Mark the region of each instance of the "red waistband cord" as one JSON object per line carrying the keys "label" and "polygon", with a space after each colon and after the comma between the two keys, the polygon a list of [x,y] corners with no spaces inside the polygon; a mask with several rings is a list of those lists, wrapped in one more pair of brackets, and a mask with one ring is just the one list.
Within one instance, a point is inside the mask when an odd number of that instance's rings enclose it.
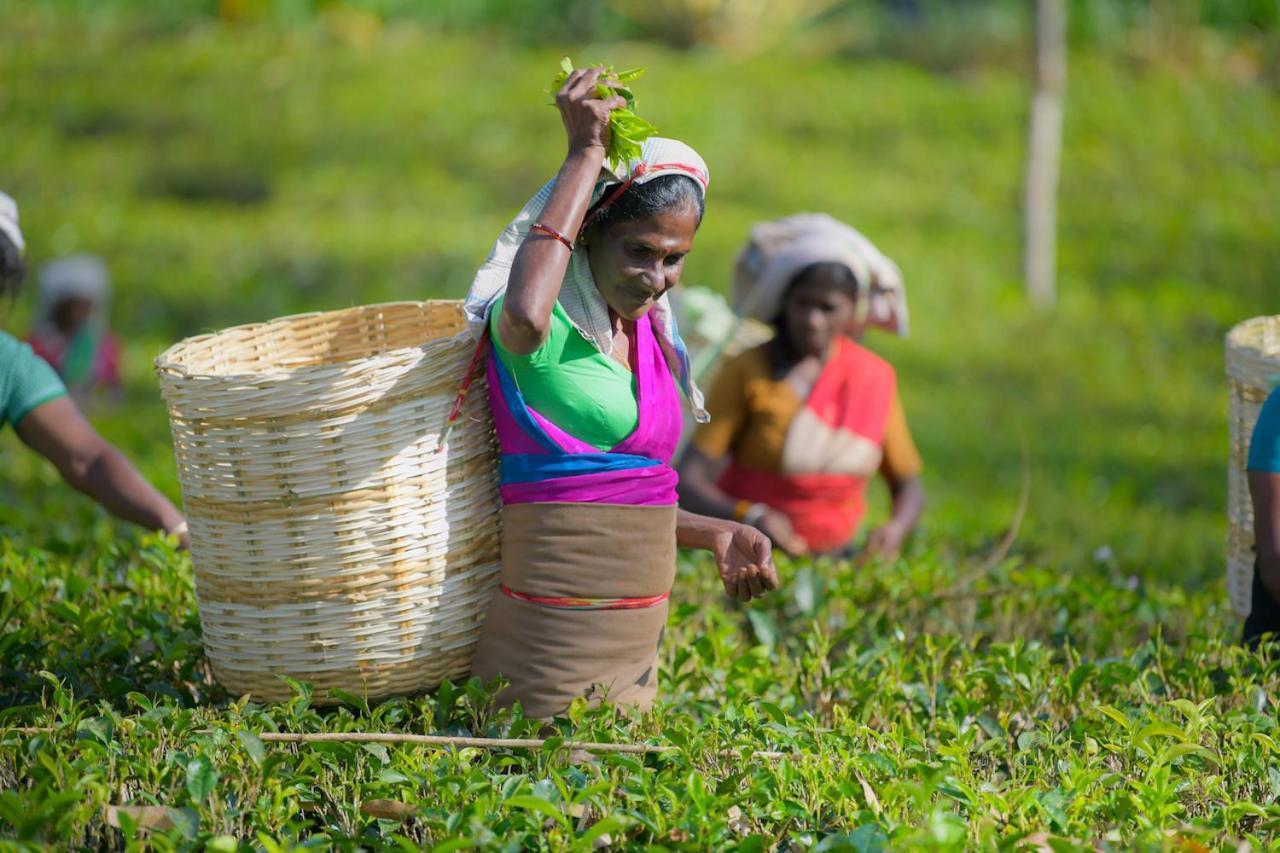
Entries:
{"label": "red waistband cord", "polygon": [[668,600],[670,592],[654,596],[623,598],[550,597],[535,596],[512,590],[503,583],[500,587],[501,592],[512,599],[523,602],[556,609],[581,610],[618,610],[647,609],[658,605]]}
{"label": "red waistband cord", "polygon": [[445,426],[440,436],[435,453],[442,452],[460,416],[469,391],[473,383],[476,374],[485,354],[489,338],[489,330],[487,326],[477,343],[463,380],[446,420]]}

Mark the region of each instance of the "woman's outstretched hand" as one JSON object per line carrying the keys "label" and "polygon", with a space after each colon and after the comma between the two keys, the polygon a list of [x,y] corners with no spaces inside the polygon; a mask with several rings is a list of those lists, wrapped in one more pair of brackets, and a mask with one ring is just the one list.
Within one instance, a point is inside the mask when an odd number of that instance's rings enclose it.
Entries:
{"label": "woman's outstretched hand", "polygon": [[776,589],[779,584],[776,569],[773,562],[770,541],[763,533],[752,527],[731,522],[729,527],[719,536],[711,549],[726,592],[730,596],[744,602],[763,596],[766,592]]}
{"label": "woman's outstretched hand", "polygon": [[864,558],[878,556],[893,560],[899,556],[907,534],[900,526],[892,523],[888,523],[880,527],[873,529],[869,534]]}
{"label": "woman's outstretched hand", "polygon": [[788,516],[778,511],[770,509],[764,513],[755,526],[763,532],[771,541],[773,545],[791,556],[801,556],[809,553],[809,548],[806,542],[794,529]]}
{"label": "woman's outstretched hand", "polygon": [[601,100],[596,90],[603,68],[575,69],[556,95],[556,103],[566,130],[570,152],[597,149],[602,153],[607,150],[609,142],[609,119],[611,111],[626,106],[626,100],[617,94]]}

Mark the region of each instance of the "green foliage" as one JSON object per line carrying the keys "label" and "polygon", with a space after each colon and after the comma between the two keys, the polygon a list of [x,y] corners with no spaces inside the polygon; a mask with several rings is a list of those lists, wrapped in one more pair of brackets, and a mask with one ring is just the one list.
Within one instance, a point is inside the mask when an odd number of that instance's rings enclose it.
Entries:
{"label": "green foliage", "polygon": [[[769,849],[778,842],[827,850],[912,846],[1017,848],[1033,835],[1131,848],[1238,838],[1262,845],[1280,825],[1276,705],[1280,667],[1203,632],[1220,618],[1218,596],[1188,594],[1174,587],[1135,588],[1122,577],[1076,577],[1011,560],[981,574],[931,550],[917,549],[904,561],[866,566],[784,563],[782,593],[748,609],[726,601],[705,559],[681,560],[677,604],[663,648],[664,700],[653,713],[633,720],[610,709],[575,709],[543,751],[431,749],[422,746],[332,743],[295,747],[264,743],[253,732],[378,731],[528,737],[540,727],[509,712],[492,713],[481,684],[444,685],[432,695],[369,705],[355,697],[334,710],[315,709],[301,683],[293,700],[268,708],[227,696],[209,682],[206,662],[187,636],[194,607],[188,559],[154,536],[122,536],[114,553],[76,560],[3,544],[6,679],[24,678],[22,697],[6,686],[0,733],[0,833],[21,841],[97,847],[147,835],[162,848],[205,844],[429,846],[459,839],[486,850],[513,840],[538,849],[584,846],[605,835],[613,845],[654,843],[678,849]],[[560,745],[564,739],[645,742],[677,747],[658,756],[611,755],[583,764]],[[105,825],[106,804],[164,806],[173,826],[165,830]],[[387,800],[405,805],[405,819],[390,819],[368,803]],[[751,757],[761,749],[787,753],[782,761]],[[118,652],[88,655],[89,641]],[[92,621],[95,612],[128,617]],[[72,561],[75,571],[49,571]]]}
{"label": "green foliage", "polygon": [[[596,63],[586,67],[601,67],[602,71],[595,89],[595,96],[603,100],[615,96],[623,96],[627,106],[614,109],[610,114],[610,140],[606,156],[609,162],[615,164],[624,164],[641,156],[641,143],[658,132],[656,127],[634,113],[635,98],[629,84],[642,77],[646,69],[642,67],[623,71],[616,71],[613,66]],[[552,81],[549,91],[553,94],[559,91],[575,68],[568,56],[561,60],[561,70]]]}
{"label": "green foliage", "polygon": [[[747,227],[757,219],[817,208],[857,225],[903,266],[911,296],[913,339],[869,338],[897,367],[906,408],[926,462],[926,525],[901,561],[866,565],[784,564],[781,593],[747,609],[726,600],[704,559],[682,559],[663,656],[663,706],[641,720],[585,709],[557,729],[566,738],[673,744],[673,753],[576,763],[559,744],[537,753],[344,744],[292,748],[264,742],[255,732],[356,730],[532,736],[538,725],[490,710],[484,685],[445,685],[430,696],[317,710],[300,684],[292,701],[266,708],[227,695],[210,679],[187,556],[108,519],[6,432],[0,445],[0,840],[60,847],[259,848],[326,846],[560,849],[594,844],[763,850],[782,843],[819,849],[1169,847],[1273,844],[1278,824],[1276,664],[1240,649],[1221,587],[1226,434],[1221,335],[1237,320],[1276,309],[1274,199],[1280,196],[1280,100],[1251,76],[1225,69],[1197,75],[1080,50],[1072,56],[1061,193],[1061,304],[1051,316],[1030,313],[1018,285],[1018,204],[1027,89],[1022,71],[978,63],[939,74],[897,61],[745,60],[619,44],[589,50],[650,68],[646,115],[705,154],[713,174],[707,212],[685,280],[724,288]],[[156,25],[127,16],[0,0],[0,79],[4,79],[0,185],[20,199],[33,267],[61,252],[99,251],[115,273],[114,329],[125,339],[125,399],[91,409],[95,424],[169,494],[177,496],[167,425],[148,362],[176,338],[235,323],[377,300],[461,295],[494,236],[559,163],[563,137],[532,87],[563,51],[526,49],[497,38],[388,26],[366,45],[329,20],[284,32],[266,23]],[[1018,502],[1025,440],[1031,488],[1027,517],[1007,559],[986,565]],[[145,829],[127,813],[109,827],[106,804],[164,806],[170,828]],[[402,822],[366,813],[370,800],[403,802],[416,813]],[[33,301],[30,293],[4,311],[5,328],[21,333]],[[793,753],[781,763],[748,758],[759,749]]]}

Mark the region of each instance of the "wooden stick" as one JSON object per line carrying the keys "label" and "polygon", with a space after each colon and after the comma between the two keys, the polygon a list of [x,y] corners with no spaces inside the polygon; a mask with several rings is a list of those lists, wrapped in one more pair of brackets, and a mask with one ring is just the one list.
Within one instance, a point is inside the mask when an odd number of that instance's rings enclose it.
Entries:
{"label": "wooden stick", "polygon": [[[354,732],[318,733],[280,733],[264,732],[257,735],[265,742],[302,744],[332,742],[410,744],[433,746],[490,749],[540,749],[547,743],[547,739],[533,738],[524,739],[421,735],[411,734]],[[678,751],[679,747],[667,745],[565,741],[559,746],[572,751],[582,751],[600,754],[657,754]],[[796,757],[794,753],[759,750],[750,754],[768,760],[779,760],[786,757]],[[723,750],[721,755],[728,757],[741,757],[741,750]]]}
{"label": "wooden stick", "polygon": [[[299,744],[324,743],[370,743],[409,744],[445,747],[492,749],[540,749],[547,743],[546,739],[483,738],[462,736],[446,736],[369,732],[300,733],[279,732],[255,733],[264,742]],[[671,751],[677,747],[644,744],[582,742],[564,741],[563,747],[572,750],[580,750],[601,753],[650,754]]]}
{"label": "wooden stick", "polygon": [[[368,732],[301,733],[278,732],[254,732],[256,736],[265,743],[307,744],[318,743],[365,743],[408,744],[429,746],[489,749],[540,749],[547,743],[547,739],[533,738],[522,739],[504,738],[487,738]],[[581,751],[599,754],[656,754],[678,751],[679,747],[668,745],[565,741],[559,746],[572,751]],[[795,753],[759,750],[749,754],[768,760],[778,760],[788,757],[798,757]],[[14,727],[6,730],[29,735],[55,732],[52,727]],[[742,750],[733,749],[720,752],[723,757],[742,757]],[[210,733],[206,730],[199,733]]]}

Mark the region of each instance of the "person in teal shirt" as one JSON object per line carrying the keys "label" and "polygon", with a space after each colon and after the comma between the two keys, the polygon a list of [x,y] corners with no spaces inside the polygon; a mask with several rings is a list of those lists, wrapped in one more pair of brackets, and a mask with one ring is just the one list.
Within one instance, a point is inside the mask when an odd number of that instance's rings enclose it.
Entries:
{"label": "person in teal shirt", "polygon": [[[177,537],[184,548],[187,543],[186,523],[181,513],[132,466],[122,454],[95,431],[68,396],[65,386],[51,366],[33,352],[30,346],[0,331],[0,429],[9,424],[25,444],[51,461],[69,484],[92,498],[114,515],[153,530],[160,530]],[[18,226],[17,206],[10,197],[0,192],[0,299],[15,293],[25,273],[23,236]]]}
{"label": "person in teal shirt", "polygon": [[1247,644],[1255,644],[1266,634],[1278,635],[1273,639],[1280,639],[1280,386],[1270,393],[1262,408],[1251,439],[1247,465],[1247,474],[1254,511],[1256,562],[1254,571],[1251,613],[1245,622],[1244,639]]}

